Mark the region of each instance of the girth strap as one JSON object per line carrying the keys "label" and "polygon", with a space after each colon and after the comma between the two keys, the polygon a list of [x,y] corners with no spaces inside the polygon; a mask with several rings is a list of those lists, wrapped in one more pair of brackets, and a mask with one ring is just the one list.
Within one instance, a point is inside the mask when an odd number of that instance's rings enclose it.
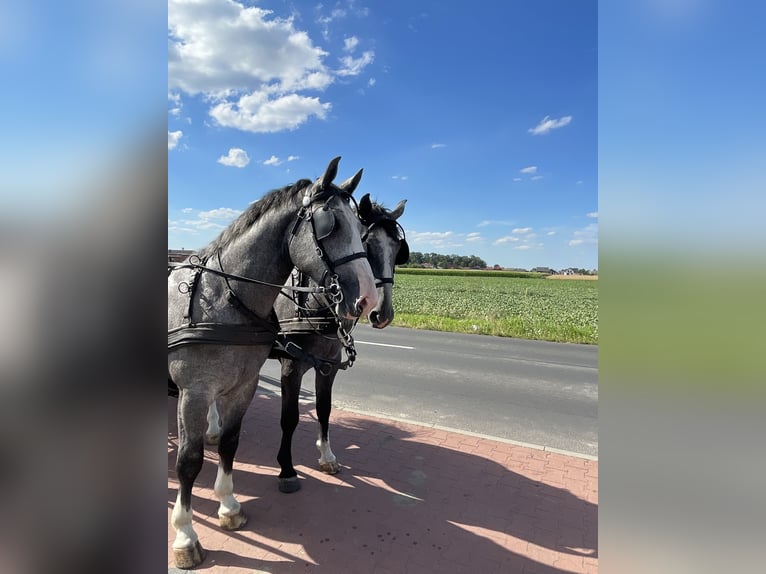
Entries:
{"label": "girth strap", "polygon": [[193,326],[184,326],[168,330],[168,350],[191,344],[216,344],[239,345],[272,345],[277,337],[277,330],[265,330],[261,327],[256,327],[247,325],[233,324],[229,325],[212,323],[198,323]]}

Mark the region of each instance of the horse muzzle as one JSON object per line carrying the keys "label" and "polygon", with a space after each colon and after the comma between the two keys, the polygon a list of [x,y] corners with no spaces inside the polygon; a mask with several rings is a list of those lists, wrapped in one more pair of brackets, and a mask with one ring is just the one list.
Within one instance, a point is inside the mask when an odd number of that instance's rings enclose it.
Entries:
{"label": "horse muzzle", "polygon": [[394,317],[384,317],[377,309],[373,309],[369,315],[369,319],[371,324],[373,328],[378,329],[382,329],[389,325],[392,321]]}

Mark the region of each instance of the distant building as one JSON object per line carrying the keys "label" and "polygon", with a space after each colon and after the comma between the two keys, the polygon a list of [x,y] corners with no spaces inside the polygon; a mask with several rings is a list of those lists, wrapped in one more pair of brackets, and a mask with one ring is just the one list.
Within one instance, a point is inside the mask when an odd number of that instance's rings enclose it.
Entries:
{"label": "distant building", "polygon": [[192,250],[183,250],[185,249],[178,250],[168,249],[168,262],[181,262],[185,260],[189,256],[196,252]]}
{"label": "distant building", "polygon": [[536,267],[532,269],[532,272],[534,272],[551,275],[556,273],[556,271],[548,267]]}

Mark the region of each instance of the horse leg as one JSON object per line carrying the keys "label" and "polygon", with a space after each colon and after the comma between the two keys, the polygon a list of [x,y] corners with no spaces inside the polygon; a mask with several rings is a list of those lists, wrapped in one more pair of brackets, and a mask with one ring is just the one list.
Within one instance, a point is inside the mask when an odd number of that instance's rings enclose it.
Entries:
{"label": "horse leg", "polygon": [[237,530],[246,524],[247,519],[233,493],[233,463],[239,442],[242,420],[251,402],[257,386],[257,375],[254,381],[242,385],[235,390],[219,398],[218,407],[221,417],[222,425],[218,447],[219,461],[216,479],[214,485],[214,492],[220,503],[218,513],[220,527],[227,530]]}
{"label": "horse leg", "polygon": [[301,487],[296,471],[293,465],[291,449],[293,435],[299,421],[299,395],[301,387],[302,378],[305,372],[306,368],[301,362],[290,359],[281,359],[281,414],[280,423],[282,431],[282,436],[277,459],[281,470],[279,476],[279,491],[285,493],[297,492]]}
{"label": "horse leg", "polygon": [[332,386],[338,369],[333,369],[329,374],[325,375],[321,373],[317,370],[315,379],[316,389],[316,409],[319,422],[319,430],[316,445],[320,453],[320,458],[318,459],[320,470],[329,474],[335,474],[340,471],[340,467],[335,456],[331,450],[329,438],[329,418],[331,411]]}
{"label": "horse leg", "polygon": [[217,445],[220,439],[221,426],[220,425],[220,419],[215,400],[208,409],[207,418],[207,429],[205,435],[205,443],[209,445]]}
{"label": "horse leg", "polygon": [[204,427],[204,416],[207,406],[207,400],[203,395],[191,393],[187,390],[180,393],[178,411],[179,446],[176,465],[176,471],[179,482],[178,494],[171,518],[171,523],[177,534],[172,546],[174,551],[176,566],[183,569],[194,568],[204,560],[204,552],[192,525],[191,497],[193,484],[203,465],[204,451],[203,439]]}

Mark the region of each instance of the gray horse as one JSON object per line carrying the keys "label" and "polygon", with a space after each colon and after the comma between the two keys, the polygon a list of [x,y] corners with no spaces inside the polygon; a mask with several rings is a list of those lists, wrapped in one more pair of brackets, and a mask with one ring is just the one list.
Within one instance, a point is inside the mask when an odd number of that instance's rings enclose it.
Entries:
{"label": "gray horse", "polygon": [[362,246],[360,223],[349,201],[361,178],[362,170],[340,185],[333,184],[340,158],[334,158],[317,181],[301,180],[290,186],[270,192],[242,214],[198,255],[169,272],[168,283],[169,378],[179,387],[178,424],[179,439],[176,471],[180,486],[170,522],[177,533],[173,546],[177,568],[191,568],[201,563],[205,555],[192,525],[191,497],[193,484],[203,464],[207,409],[215,400],[223,421],[218,449],[219,465],[213,491],[220,502],[218,513],[220,527],[232,530],[242,527],[247,520],[233,494],[232,470],[243,417],[256,391],[259,372],[270,352],[278,330],[273,314],[274,302],[294,266],[304,271],[334,303],[338,315],[351,320],[370,313],[378,301],[373,275]]}

